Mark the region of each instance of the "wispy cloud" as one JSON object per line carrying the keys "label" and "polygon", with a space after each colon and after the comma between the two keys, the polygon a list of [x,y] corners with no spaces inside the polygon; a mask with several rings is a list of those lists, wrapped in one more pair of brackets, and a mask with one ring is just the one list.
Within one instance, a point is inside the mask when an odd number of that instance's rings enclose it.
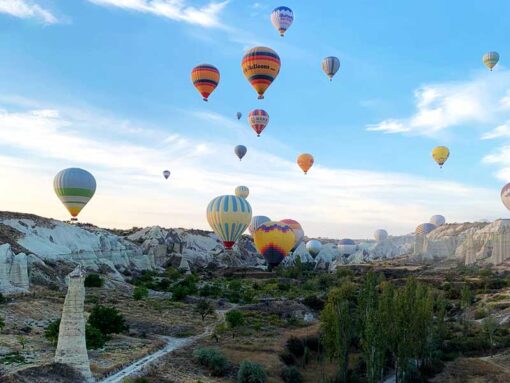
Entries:
{"label": "wispy cloud", "polygon": [[488,132],[483,134],[482,137],[483,140],[487,140],[505,137],[510,137],[510,121],[508,121],[503,124],[498,126],[494,129]]}
{"label": "wispy cloud", "polygon": [[46,24],[54,24],[59,22],[56,16],[49,10],[44,8],[38,4],[33,1],[27,0],[0,0],[0,13],[7,14],[18,18],[27,19],[35,19]]}
{"label": "wispy cloud", "polygon": [[136,11],[170,19],[175,21],[179,21],[206,27],[218,27],[222,25],[219,16],[221,12],[229,2],[229,0],[218,2],[213,2],[201,7],[190,6],[186,0],[87,0],[93,3],[101,6],[105,6],[121,8],[127,10]]}

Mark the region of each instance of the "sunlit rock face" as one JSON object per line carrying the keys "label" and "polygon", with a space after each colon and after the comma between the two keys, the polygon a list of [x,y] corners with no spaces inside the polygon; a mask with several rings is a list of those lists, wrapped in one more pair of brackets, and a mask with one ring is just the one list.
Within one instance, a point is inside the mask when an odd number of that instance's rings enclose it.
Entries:
{"label": "sunlit rock face", "polygon": [[29,290],[28,261],[28,256],[24,253],[20,253],[16,254],[13,252],[10,244],[2,244],[0,247],[0,292],[4,293],[25,292]]}

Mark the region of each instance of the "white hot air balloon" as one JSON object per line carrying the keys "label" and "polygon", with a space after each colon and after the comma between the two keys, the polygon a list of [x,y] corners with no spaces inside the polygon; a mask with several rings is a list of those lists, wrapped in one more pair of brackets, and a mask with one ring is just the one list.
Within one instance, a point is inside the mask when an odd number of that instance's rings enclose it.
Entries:
{"label": "white hot air balloon", "polygon": [[348,256],[352,254],[356,251],[357,247],[356,243],[351,239],[343,239],[338,242],[338,249],[341,256]]}
{"label": "white hot air balloon", "polygon": [[388,234],[386,230],[382,229],[379,229],[374,232],[374,237],[377,242],[381,242],[386,240],[388,238]]}
{"label": "white hot air balloon", "polygon": [[313,239],[311,240],[309,240],[306,244],[306,248],[314,260],[319,253],[320,253],[322,246],[321,242],[317,240]]}
{"label": "white hot air balloon", "polygon": [[428,221],[436,226],[441,226],[445,224],[446,222],[446,220],[444,216],[440,215],[433,215],[430,219],[430,221]]}

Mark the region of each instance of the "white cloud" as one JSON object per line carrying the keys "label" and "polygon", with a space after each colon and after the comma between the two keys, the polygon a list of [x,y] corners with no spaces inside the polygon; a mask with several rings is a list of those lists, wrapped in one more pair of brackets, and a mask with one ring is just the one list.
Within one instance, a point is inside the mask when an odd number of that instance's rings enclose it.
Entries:
{"label": "white cloud", "polygon": [[39,5],[33,1],[27,0],[0,0],[0,13],[4,13],[16,17],[24,19],[35,19],[40,21],[46,24],[53,24],[58,23],[59,20],[48,10]]}
{"label": "white cloud", "polygon": [[219,19],[219,15],[224,8],[228,4],[229,0],[218,2],[211,2],[205,6],[201,7],[196,7],[189,5],[187,1],[183,0],[87,0],[97,5],[115,7],[154,15],[178,21],[199,25],[205,27],[218,27],[222,25]]}
{"label": "white cloud", "polygon": [[494,138],[510,137],[510,121],[508,121],[503,124],[498,126],[494,129],[488,132],[483,134],[482,137],[483,140],[496,139]]}

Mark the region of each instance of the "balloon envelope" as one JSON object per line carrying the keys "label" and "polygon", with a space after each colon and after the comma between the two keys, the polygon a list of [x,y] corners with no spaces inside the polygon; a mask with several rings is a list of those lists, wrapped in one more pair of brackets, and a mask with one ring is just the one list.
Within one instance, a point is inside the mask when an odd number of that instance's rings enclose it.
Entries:
{"label": "balloon envelope", "polygon": [[235,194],[238,198],[239,197],[246,199],[248,197],[249,193],[249,188],[245,186],[237,186],[235,189]]}
{"label": "balloon envelope", "polygon": [[241,112],[237,112],[237,114],[236,115],[238,120],[240,120],[242,116],[242,113]]}
{"label": "balloon envelope", "polygon": [[377,242],[381,242],[387,239],[388,238],[388,234],[386,230],[382,229],[379,229],[374,232],[374,237]]}
{"label": "balloon envelope", "polygon": [[286,31],[291,25],[294,19],[293,12],[291,9],[285,6],[281,6],[276,8],[272,11],[271,18],[272,23],[274,27],[278,30],[281,36],[283,37]]}
{"label": "balloon envelope", "polygon": [[311,240],[310,240],[306,243],[306,247],[309,253],[312,257],[314,259],[320,253],[322,246],[321,242],[317,240],[313,239]]}
{"label": "balloon envelope", "polygon": [[279,222],[281,222],[290,226],[294,233],[296,242],[291,250],[294,251],[304,239],[304,230],[303,230],[301,225],[296,221],[292,219],[284,219]]}
{"label": "balloon envelope", "polygon": [[85,170],[80,168],[69,168],[59,171],[54,179],[53,183],[55,193],[75,220],[80,212],[93,196],[96,190],[96,181],[92,174]]}
{"label": "balloon envelope", "polygon": [[314,159],[312,155],[307,153],[303,153],[298,156],[296,161],[299,167],[303,170],[304,174],[307,174],[308,170],[311,168],[314,163]]}
{"label": "balloon envelope", "polygon": [[202,96],[204,101],[208,101],[209,95],[214,91],[218,84],[220,79],[220,74],[218,70],[215,66],[208,64],[202,64],[197,66],[192,70],[191,75],[191,79],[194,85],[197,90]]}
{"label": "balloon envelope", "polygon": [[430,219],[430,223],[431,223],[436,226],[440,226],[445,224],[446,220],[444,216],[440,215],[433,215]]}
{"label": "balloon envelope", "polygon": [[164,170],[163,173],[164,178],[167,179],[168,179],[171,173],[169,170]]}
{"label": "balloon envelope", "polygon": [[352,254],[356,251],[357,246],[353,240],[349,239],[343,239],[338,242],[338,248],[340,255],[347,256],[348,256]]}
{"label": "balloon envelope", "polygon": [[435,225],[431,223],[424,223],[417,226],[417,228],[415,230],[415,234],[418,235],[423,236],[428,234],[434,230],[435,228],[436,230],[436,225]]}
{"label": "balloon envelope", "polygon": [[325,74],[328,76],[331,81],[333,77],[336,74],[340,67],[340,61],[337,57],[331,56],[323,59],[322,64],[322,68]]}
{"label": "balloon envelope", "polygon": [[482,59],[483,63],[486,65],[488,69],[492,71],[493,67],[498,63],[500,57],[498,53],[494,51],[489,52],[485,53]]}
{"label": "balloon envelope", "polygon": [[264,93],[278,75],[281,65],[280,58],[276,52],[269,48],[265,47],[256,47],[247,51],[243,57],[241,65],[245,77],[256,91],[258,94],[260,99],[264,98]]}
{"label": "balloon envelope", "polygon": [[254,233],[253,236],[255,246],[260,254],[264,257],[270,269],[271,268],[277,266],[290,252],[295,242],[295,237],[291,227],[281,222],[270,221],[260,225]]}
{"label": "balloon envelope", "polygon": [[251,222],[248,229],[251,235],[252,234],[253,235],[256,230],[261,224],[271,221],[271,220],[269,217],[265,216],[253,216],[251,220]]}
{"label": "balloon envelope", "polygon": [[246,146],[242,145],[237,145],[234,149],[235,154],[237,155],[240,160],[246,155],[247,151],[247,150]]}
{"label": "balloon envelope", "polygon": [[505,207],[509,210],[510,210],[510,183],[508,183],[502,188],[501,193],[501,199]]}
{"label": "balloon envelope", "polygon": [[257,133],[257,136],[259,136],[267,125],[269,121],[269,116],[267,112],[261,109],[256,109],[252,111],[251,111],[248,116],[248,121],[253,130]]}
{"label": "balloon envelope", "polygon": [[449,157],[450,153],[448,148],[444,146],[439,146],[434,148],[432,152],[432,156],[436,163],[441,167],[443,166],[443,165]]}
{"label": "balloon envelope", "polygon": [[231,249],[234,244],[246,229],[250,223],[252,212],[250,204],[243,198],[232,195],[223,195],[215,198],[211,201],[207,207],[206,213],[208,222],[211,227],[220,240],[222,240],[226,249]]}

